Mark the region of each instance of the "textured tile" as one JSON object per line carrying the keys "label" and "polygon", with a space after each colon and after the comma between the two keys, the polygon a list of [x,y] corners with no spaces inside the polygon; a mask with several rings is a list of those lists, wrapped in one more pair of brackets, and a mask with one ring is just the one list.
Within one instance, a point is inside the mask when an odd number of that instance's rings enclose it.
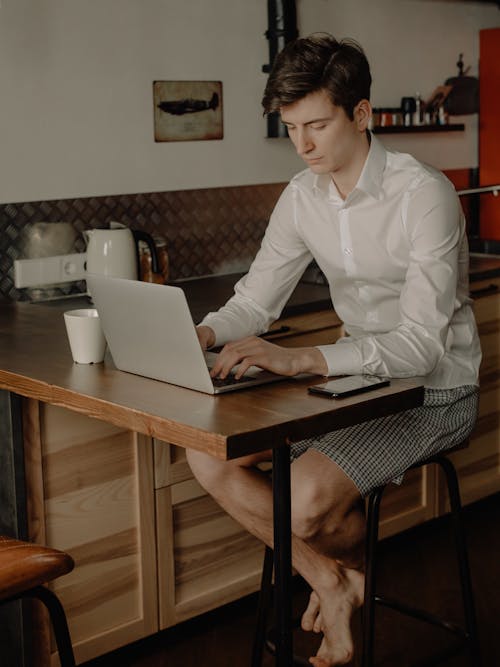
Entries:
{"label": "textured tile", "polygon": [[[16,300],[26,300],[30,295],[24,290],[17,290],[14,286],[13,261],[25,257],[23,235],[28,225],[41,221],[54,222],[69,222],[80,233],[74,244],[74,252],[85,251],[85,243],[81,233],[85,229],[107,226],[110,221],[118,221],[132,228],[136,228],[167,238],[170,263],[170,279],[175,279],[245,270],[258,249],[271,212],[285,184],[280,183],[262,185],[134,194],[32,202],[0,205],[0,294]],[[65,294],[82,290],[84,284],[66,284],[56,289],[56,293]],[[43,295],[43,290],[37,293]]]}

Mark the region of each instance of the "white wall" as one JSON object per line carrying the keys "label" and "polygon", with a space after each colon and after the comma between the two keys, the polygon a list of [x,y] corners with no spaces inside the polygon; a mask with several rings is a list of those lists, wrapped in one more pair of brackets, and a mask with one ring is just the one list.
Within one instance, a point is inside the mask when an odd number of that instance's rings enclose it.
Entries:
{"label": "white wall", "polygon": [[[260,100],[266,77],[260,69],[268,59],[266,0],[0,0],[0,199],[2,203],[43,199],[198,188],[285,181],[302,166],[287,139],[265,139],[265,122],[261,115]],[[401,97],[420,91],[424,97],[454,72],[459,51],[477,74],[478,29],[500,25],[500,11],[494,6],[474,2],[431,0],[297,0],[300,35],[326,29],[338,37],[351,36],[363,43],[373,67],[373,105],[397,106]],[[157,144],[153,138],[152,81],[169,79],[222,80],[224,100],[224,140]],[[427,138],[402,136],[387,142],[400,148],[411,148],[418,156],[442,168],[465,167],[476,165],[475,117],[468,117],[468,132]]]}

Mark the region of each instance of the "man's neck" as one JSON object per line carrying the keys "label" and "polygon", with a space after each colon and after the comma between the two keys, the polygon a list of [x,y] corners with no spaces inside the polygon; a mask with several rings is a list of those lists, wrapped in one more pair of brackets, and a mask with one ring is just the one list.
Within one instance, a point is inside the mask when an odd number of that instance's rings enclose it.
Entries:
{"label": "man's neck", "polygon": [[338,191],[341,198],[345,200],[356,186],[366,161],[370,147],[370,137],[369,133],[364,133],[360,138],[359,146],[354,152],[351,159],[346,167],[335,172],[331,173],[331,177]]}

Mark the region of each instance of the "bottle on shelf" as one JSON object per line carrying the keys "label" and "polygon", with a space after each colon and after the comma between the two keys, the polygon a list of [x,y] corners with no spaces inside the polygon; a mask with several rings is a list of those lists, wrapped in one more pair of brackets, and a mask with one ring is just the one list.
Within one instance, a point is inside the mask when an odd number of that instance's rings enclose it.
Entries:
{"label": "bottle on shelf", "polygon": [[448,116],[445,110],[443,105],[441,105],[438,110],[437,119],[437,124],[440,125],[446,125],[448,122]]}
{"label": "bottle on shelf", "polygon": [[401,111],[403,118],[403,125],[407,127],[412,126],[413,122],[414,115],[416,108],[416,101],[414,97],[402,97],[401,102]]}
{"label": "bottle on shelf", "polygon": [[415,110],[413,120],[413,125],[418,126],[422,124],[423,120],[423,102],[419,92],[417,91],[415,101]]}

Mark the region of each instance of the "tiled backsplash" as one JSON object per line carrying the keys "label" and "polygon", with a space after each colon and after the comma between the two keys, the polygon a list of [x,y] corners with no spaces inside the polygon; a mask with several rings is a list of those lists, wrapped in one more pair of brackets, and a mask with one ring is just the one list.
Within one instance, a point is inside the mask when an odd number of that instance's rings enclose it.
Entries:
{"label": "tiled backsplash", "polygon": [[[258,249],[271,212],[285,184],[272,184],[152,193],[31,202],[0,205],[0,295],[17,300],[28,299],[27,291],[14,288],[13,260],[25,257],[23,228],[36,222],[70,222],[79,233],[84,229],[107,226],[113,220],[167,239],[171,280],[245,270]],[[74,253],[85,251],[85,242],[80,233],[75,243]],[[81,290],[81,284],[60,287],[61,294]]]}

